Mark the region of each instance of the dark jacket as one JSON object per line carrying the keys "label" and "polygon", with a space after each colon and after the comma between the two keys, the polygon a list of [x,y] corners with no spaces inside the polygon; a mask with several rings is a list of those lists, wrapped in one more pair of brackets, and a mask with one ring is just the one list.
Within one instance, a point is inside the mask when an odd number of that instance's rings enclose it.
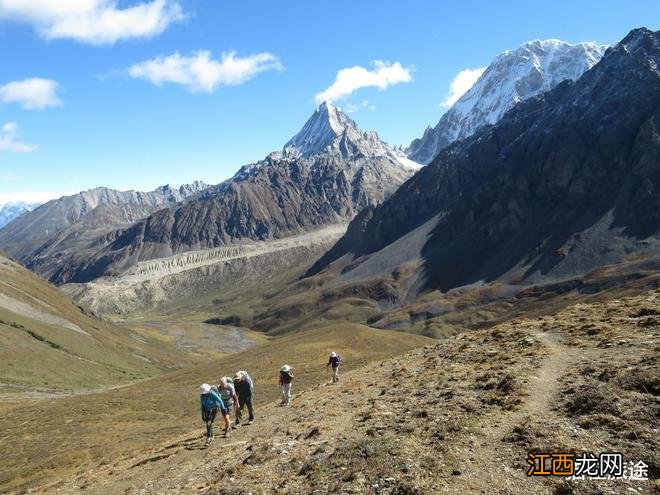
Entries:
{"label": "dark jacket", "polygon": [[279,382],[281,384],[287,384],[292,382],[293,378],[293,374],[291,371],[287,372],[280,371],[280,375]]}
{"label": "dark jacket", "polygon": [[234,386],[239,399],[242,402],[252,399],[253,390],[251,382],[246,379],[242,379],[242,380],[234,382]]}

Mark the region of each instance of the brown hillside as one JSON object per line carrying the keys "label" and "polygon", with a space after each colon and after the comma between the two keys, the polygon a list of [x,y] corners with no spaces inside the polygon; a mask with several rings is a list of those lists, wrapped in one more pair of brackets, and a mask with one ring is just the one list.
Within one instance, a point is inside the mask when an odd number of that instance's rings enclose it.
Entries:
{"label": "brown hillside", "polygon": [[118,385],[153,376],[165,369],[170,369],[193,362],[193,356],[175,350],[172,345],[161,339],[153,339],[105,322],[85,312],[67,296],[37,275],[10,259],[0,255],[0,377],[0,396],[6,398],[26,395],[68,393]]}
{"label": "brown hillside", "polygon": [[[202,448],[201,423],[188,433],[134,457],[92,470],[64,483],[51,483],[36,492],[77,493],[82,490],[91,493],[309,494],[314,493],[407,494],[585,494],[658,493],[657,397],[660,380],[657,366],[659,321],[657,308],[660,291],[639,296],[589,305],[579,304],[551,316],[509,322],[487,330],[470,333],[347,373],[338,386],[322,385],[297,396],[292,408],[262,407],[258,421],[235,432],[229,440],[218,439],[210,449]],[[558,478],[526,477],[525,456],[529,451],[591,452],[618,451],[628,460],[643,460],[649,465],[650,481],[591,481],[571,482]]]}
{"label": "brown hillside", "polygon": [[346,324],[320,328],[279,339],[267,344],[202,365],[191,367],[123,388],[92,394],[71,396],[54,400],[6,401],[0,404],[0,420],[7,435],[0,436],[0,450],[3,454],[3,467],[0,477],[0,490],[20,490],[34,483],[59,479],[101,464],[109,464],[121,458],[132,458],[137,454],[199,426],[198,386],[205,381],[215,383],[223,375],[231,374],[240,369],[248,369],[256,384],[256,401],[259,407],[274,401],[278,394],[277,371],[285,361],[297,369],[295,392],[317,386],[327,378],[325,365],[329,351],[336,350],[345,358],[345,370],[355,369],[433,342],[429,339],[383,330],[375,330],[359,325]]}

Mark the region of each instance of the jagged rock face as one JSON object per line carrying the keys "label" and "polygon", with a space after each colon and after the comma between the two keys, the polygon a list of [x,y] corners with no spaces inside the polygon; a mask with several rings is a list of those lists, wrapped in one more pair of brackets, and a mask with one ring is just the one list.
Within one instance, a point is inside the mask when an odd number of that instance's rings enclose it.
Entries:
{"label": "jagged rock face", "polygon": [[408,157],[416,162],[427,164],[443,149],[453,142],[470,136],[479,128],[488,124],[495,124],[509,110],[519,102],[551,89],[564,80],[576,80],[600,59],[606,47],[590,43],[582,43],[573,45],[557,40],[536,40],[525,44],[515,50],[502,53],[492,62],[477,81],[442,117],[434,128],[428,127],[421,138],[414,140],[409,146]]}
{"label": "jagged rock face", "polygon": [[[549,92],[523,102],[492,127],[485,127],[464,141],[453,143],[378,208],[366,211],[350,225],[347,234],[309,273],[314,273],[346,254],[357,256],[348,273],[363,264],[378,267],[379,251],[434,220],[435,226],[418,248],[425,265],[419,275],[420,290],[432,288],[446,289],[482,280],[490,281],[514,272],[518,281],[574,276],[606,264],[614,263],[633,253],[658,254],[660,243],[660,33],[637,28],[620,43],[606,52],[601,61],[575,82],[566,81]],[[369,276],[384,275],[374,270]]]}
{"label": "jagged rock face", "polygon": [[[79,252],[67,258],[60,257],[57,261],[57,270],[48,272],[49,279],[57,283],[86,282],[103,275],[122,273],[139,261],[168,256],[186,251],[215,247],[242,240],[264,240],[282,238],[318,226],[347,221],[363,208],[379,204],[415,172],[409,161],[393,151],[373,133],[362,132],[352,120],[331,104],[322,104],[299,133],[286,144],[282,152],[273,152],[262,161],[242,167],[233,178],[219,185],[210,187],[182,203],[156,211],[126,227],[103,233]],[[47,253],[47,260],[51,262],[51,253]]]}
{"label": "jagged rock face", "polygon": [[0,205],[0,229],[12,221],[24,214],[40,206],[40,203],[11,202]]}
{"label": "jagged rock face", "polygon": [[284,147],[284,153],[294,155],[299,154],[307,158],[331,150],[337,151],[345,157],[353,155],[374,156],[394,156],[392,150],[382,141],[375,132],[362,132],[355,123],[345,114],[329,102],[323,102],[297,135],[287,142]]}
{"label": "jagged rock face", "polygon": [[133,191],[119,191],[101,187],[51,201],[23,215],[0,230],[0,249],[14,256],[28,266],[47,278],[51,278],[62,262],[76,256],[77,252],[98,236],[140,219],[159,209],[179,202],[205,189],[207,185],[198,181],[176,189],[166,185],[149,192]]}

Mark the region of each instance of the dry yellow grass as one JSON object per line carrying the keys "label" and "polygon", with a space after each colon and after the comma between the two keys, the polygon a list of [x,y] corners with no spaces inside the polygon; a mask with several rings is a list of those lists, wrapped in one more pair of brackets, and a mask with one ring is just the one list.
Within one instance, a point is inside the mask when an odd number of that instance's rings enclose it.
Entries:
{"label": "dry yellow grass", "polygon": [[58,393],[102,388],[153,376],[163,371],[195,362],[194,356],[176,351],[172,345],[155,339],[143,338],[138,334],[105,322],[86,313],[67,296],[40,277],[7,258],[0,255],[0,396],[13,396],[23,393]]}
{"label": "dry yellow grass", "polygon": [[329,378],[325,367],[328,353],[333,349],[342,355],[346,371],[399,354],[433,341],[396,332],[375,330],[359,325],[341,324],[293,334],[252,349],[204,364],[171,373],[123,388],[99,393],[67,397],[54,400],[37,400],[0,403],[0,420],[6,433],[0,440],[0,450],[3,454],[3,468],[0,477],[0,490],[20,489],[33,483],[61,478],[92,466],[132,456],[148,447],[200,426],[198,399],[198,387],[203,381],[215,382],[219,377],[243,369],[248,370],[256,382],[256,402],[258,406],[276,400],[278,393],[277,380],[279,367],[286,362],[297,370],[293,393],[315,386]]}
{"label": "dry yellow grass", "polygon": [[[375,495],[477,494],[584,495],[629,493],[646,494],[658,493],[659,444],[654,420],[660,381],[657,366],[660,292],[652,291],[631,298],[571,306],[553,315],[510,321],[490,329],[472,332],[345,373],[338,386],[315,387],[298,396],[291,408],[265,406],[257,423],[238,430],[228,440],[218,439],[211,448],[204,450],[201,425],[133,457],[93,469],[67,481],[50,484],[38,492],[79,493],[160,495],[166,493],[218,495],[355,493]],[[526,452],[585,452],[597,453],[608,451],[622,452],[626,460],[644,460],[649,466],[649,481],[617,480],[568,481],[563,477],[527,477]]]}

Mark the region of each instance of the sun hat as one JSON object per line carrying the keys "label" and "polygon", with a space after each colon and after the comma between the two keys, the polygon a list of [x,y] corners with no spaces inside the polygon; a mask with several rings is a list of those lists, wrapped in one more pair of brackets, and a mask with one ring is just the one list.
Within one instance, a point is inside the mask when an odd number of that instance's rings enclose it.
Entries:
{"label": "sun hat", "polygon": [[234,377],[234,380],[239,380],[243,378],[243,375],[240,371],[236,373]]}
{"label": "sun hat", "polygon": [[202,393],[205,394],[209,393],[211,391],[211,387],[209,384],[205,383],[200,386],[200,388]]}
{"label": "sun hat", "polygon": [[290,371],[290,366],[288,365],[284,365],[281,367],[281,371],[284,372],[286,372]]}
{"label": "sun hat", "polygon": [[331,357],[335,357],[337,356],[336,352],[331,352]]}

